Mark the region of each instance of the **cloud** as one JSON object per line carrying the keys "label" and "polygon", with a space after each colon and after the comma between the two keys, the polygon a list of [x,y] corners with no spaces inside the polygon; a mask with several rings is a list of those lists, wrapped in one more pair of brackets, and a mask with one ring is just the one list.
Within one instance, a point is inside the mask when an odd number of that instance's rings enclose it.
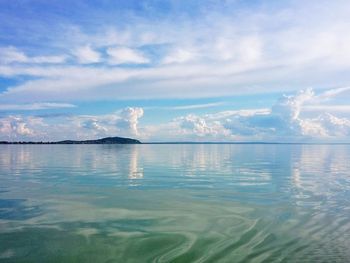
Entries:
{"label": "cloud", "polygon": [[81,123],[81,127],[88,130],[93,131],[94,131],[94,137],[97,136],[105,136],[108,134],[109,130],[107,127],[108,125],[101,123],[98,118],[88,118],[90,119],[83,120]]}
{"label": "cloud", "polygon": [[0,140],[11,140],[9,141],[17,140],[22,140],[29,139],[35,136],[42,135],[37,132],[38,130],[38,126],[41,126],[42,122],[43,121],[39,118],[32,117],[14,116],[11,115],[0,119]]}
{"label": "cloud", "polygon": [[271,113],[271,109],[267,108],[263,108],[259,109],[252,109],[232,110],[224,111],[220,112],[211,114],[206,114],[205,117],[210,120],[220,120],[233,116],[247,117],[251,116],[260,115],[267,115]]}
{"label": "cloud", "polygon": [[26,140],[47,141],[51,141],[69,139],[91,139],[112,136],[137,137],[140,136],[138,124],[139,120],[143,115],[143,108],[136,108],[128,107],[120,111],[109,114],[101,115],[62,115],[51,117],[42,118],[33,116],[12,115],[0,117],[0,140]]}
{"label": "cloud", "polygon": [[[317,108],[311,104],[315,101],[319,101],[319,96],[314,93],[312,89],[307,89],[300,91],[294,95],[284,96],[276,102],[276,103],[271,109],[270,113],[263,115],[253,115],[240,121],[247,124],[248,128],[254,129],[253,134],[266,133],[265,136],[269,133],[272,138],[284,138],[290,140],[321,139],[343,139],[347,140],[350,131],[349,120],[344,118],[339,118],[329,113],[323,112],[329,108],[328,106],[319,107],[318,115],[315,117],[309,117],[305,116],[305,112],[309,111],[313,107],[315,113]],[[337,92],[328,91],[328,93],[333,95]],[[324,93],[320,95],[324,97]]]}
{"label": "cloud", "polygon": [[316,120],[317,123],[325,130],[327,135],[330,136],[337,138],[338,137],[342,138],[346,137],[349,138],[350,134],[350,119],[344,118],[339,118],[331,114],[327,113],[328,114],[323,114],[319,116]]}
{"label": "cloud", "polygon": [[251,35],[244,35],[242,36],[234,35],[230,37],[228,36],[220,36],[214,41],[212,49],[213,51],[212,57],[217,59],[225,61],[232,61],[243,64],[248,63],[257,63],[261,59],[263,51],[263,39],[253,34]]}
{"label": "cloud", "polygon": [[52,109],[67,108],[71,108],[76,107],[75,105],[67,103],[34,103],[30,104],[0,104],[0,111],[6,111],[29,110],[39,110]]}
{"label": "cloud", "polygon": [[70,117],[68,121],[70,124],[76,127],[77,133],[73,137],[84,138],[97,138],[109,136],[115,136],[136,137],[140,136],[138,128],[138,124],[139,120],[143,115],[143,108],[138,108],[128,107],[121,110],[111,114],[101,115],[83,115]]}
{"label": "cloud", "polygon": [[203,117],[192,114],[188,114],[188,115],[176,118],[170,122],[156,125],[150,125],[142,128],[142,133],[140,138],[144,141],[160,142],[169,141],[181,142],[192,141],[229,141],[233,139],[233,136],[231,136],[230,131],[224,128],[221,122],[217,121],[208,121]]}
{"label": "cloud", "polygon": [[144,113],[142,108],[137,108],[127,107],[120,112],[120,117],[121,117],[117,122],[117,126],[127,130],[131,135],[138,135],[138,129],[137,127],[138,123],[138,119],[142,117]]}
{"label": "cloud", "polygon": [[151,106],[146,108],[149,109],[158,109],[175,110],[188,110],[199,109],[215,107],[220,106],[226,104],[225,102],[215,102],[213,103],[195,104],[186,105],[176,106]]}
{"label": "cloud", "polygon": [[308,140],[347,139],[350,130],[348,124],[348,120],[339,118],[330,114],[319,111],[317,117],[308,117],[302,115],[308,107],[307,104],[311,104],[318,100],[318,96],[314,93],[312,89],[300,90],[296,95],[282,96],[272,107],[270,112],[258,115],[256,114],[244,117],[235,115],[226,119],[225,127],[230,129],[233,134],[244,135],[259,137],[266,140],[283,140],[293,141]]}
{"label": "cloud", "polygon": [[215,103],[197,104],[189,105],[179,106],[167,107],[167,109],[176,110],[185,110],[198,109],[214,107],[219,106],[224,104],[224,102],[217,102]]}
{"label": "cloud", "polygon": [[318,112],[322,111],[329,112],[338,112],[345,113],[345,112],[349,113],[350,111],[350,105],[325,105],[319,104],[321,105],[308,105],[303,107],[303,111]]}
{"label": "cloud", "polygon": [[190,114],[184,117],[182,117],[175,119],[175,121],[179,127],[180,129],[180,134],[185,135],[194,135],[197,137],[203,137],[208,138],[208,136],[213,138],[214,139],[226,138],[226,136],[230,134],[229,133],[223,126],[220,122],[212,122],[208,123],[205,119],[195,115]]}
{"label": "cloud", "polygon": [[188,62],[192,60],[196,57],[196,52],[193,50],[187,50],[182,48],[178,48],[170,52],[167,56],[163,58],[162,62],[163,64],[182,63]]}
{"label": "cloud", "polygon": [[321,98],[327,98],[336,96],[342,93],[350,91],[350,87],[342,87],[340,88],[336,88],[328,90],[318,96]]}
{"label": "cloud", "polygon": [[29,63],[36,63],[40,64],[42,63],[55,64],[64,63],[66,61],[67,57],[65,56],[39,56],[35,57],[32,57],[27,60],[31,62]]}
{"label": "cloud", "polygon": [[[269,1],[255,1],[246,5],[239,1],[190,1],[180,4],[173,1],[165,8],[156,1],[146,1],[137,8],[106,4],[109,8],[97,8],[89,3],[72,9],[77,16],[66,16],[65,12],[58,14],[46,10],[45,23],[42,16],[26,18],[6,7],[2,11],[7,18],[0,28],[4,40],[0,52],[0,77],[4,78],[0,91],[0,103],[11,110],[22,109],[54,107],[35,103],[56,101],[69,105],[79,101],[91,101],[141,99],[225,97],[246,94],[289,93],[273,106],[267,105],[260,109],[231,110],[203,115],[190,114],[192,110],[203,106],[190,105],[172,108],[188,112],[169,122],[150,127],[140,127],[138,121],[123,120],[121,113],[112,113],[107,116],[71,116],[68,122],[79,134],[72,133],[66,124],[50,123],[68,136],[91,136],[95,134],[127,132],[141,136],[156,136],[158,131],[162,137],[212,139],[223,130],[218,139],[251,140],[285,140],[315,138],[336,138],[330,127],[337,131],[338,137],[345,136],[349,117],[350,75],[346,73],[350,69],[349,1],[311,0],[307,1],[284,1],[277,5]],[[23,4],[29,10],[39,10],[40,4],[35,5]],[[343,87],[325,91],[329,87]],[[305,90],[298,94],[299,89]],[[311,85],[314,89],[308,90]]]}
{"label": "cloud", "polygon": [[15,62],[26,62],[28,58],[27,57],[24,53],[19,51],[17,48],[11,46],[9,47],[4,47],[0,48],[0,55],[1,59],[0,60],[1,64],[5,64]]}
{"label": "cloud", "polygon": [[[319,108],[315,107],[310,115],[310,107],[313,107],[315,102],[319,103],[320,96],[324,98],[325,94],[336,94],[336,90],[332,91],[330,90],[318,95],[311,89],[307,89],[300,91],[293,95],[283,95],[271,108],[253,109],[226,111],[201,116],[192,114],[176,118],[171,123],[150,127],[148,130],[150,140],[157,140],[156,133],[176,141],[185,141],[189,140],[200,141],[255,141],[290,142],[309,142],[338,141],[345,142],[349,141],[350,129],[350,118],[340,117],[336,116],[324,110],[331,109],[325,105]],[[342,108],[339,106],[338,114]],[[342,107],[347,109],[346,104]]]}
{"label": "cloud", "polygon": [[[152,125],[140,126],[139,121],[144,113],[143,108],[128,107],[114,113],[102,115],[94,115],[58,116],[54,118],[40,118],[31,116],[11,115],[0,118],[0,139],[19,140],[29,139],[34,140],[88,139],[109,136],[117,136],[136,137],[144,141],[250,141],[295,142],[348,142],[350,134],[350,116],[346,117],[337,116],[340,112],[327,112],[325,107],[310,112],[309,107],[319,102],[319,95],[309,88],[298,92],[293,95],[284,95],[270,108],[223,111],[215,113],[202,115],[188,114],[184,116],[179,116],[168,122]],[[331,102],[327,100],[323,102]]]}
{"label": "cloud", "polygon": [[306,89],[308,90],[303,90],[299,92],[295,95],[287,96],[285,95],[281,98],[279,100],[272,108],[272,114],[280,115],[282,117],[286,120],[291,122],[292,121],[298,119],[301,109],[302,105],[309,100],[310,100],[314,97],[314,93],[312,89]]}
{"label": "cloud", "polygon": [[0,64],[22,63],[31,64],[57,64],[64,63],[67,57],[63,55],[45,56],[34,56],[30,57],[28,56],[23,52],[12,46],[8,46],[10,47],[0,47]]}
{"label": "cloud", "polygon": [[116,47],[112,48],[107,48],[106,52],[109,56],[108,63],[113,65],[124,64],[141,64],[150,63],[149,59],[144,56],[140,51],[136,50],[126,47]]}
{"label": "cloud", "polygon": [[[74,50],[78,65],[71,61],[60,67],[48,67],[32,65],[23,68],[13,64],[0,68],[0,75],[15,78],[22,75],[27,76],[28,80],[7,88],[10,92],[3,96],[3,100],[14,102],[38,96],[45,101],[55,100],[58,89],[63,90],[62,95],[68,101],[83,99],[123,99],[192,97],[206,97],[273,92],[285,92],[296,91],[295,87],[304,88],[311,86],[320,88],[342,86],[350,82],[349,74],[342,74],[350,68],[350,39],[348,31],[350,5],[345,1],[320,1],[310,1],[306,4],[299,1],[285,2],[277,8],[273,5],[239,5],[237,0],[223,4],[212,4],[198,9],[199,16],[188,15],[185,9],[185,15],[170,15],[169,19],[162,16],[143,16],[139,14],[130,17],[126,25],[121,22],[104,24],[97,30],[89,30],[83,25],[67,25],[71,30],[57,33],[47,49],[58,46],[65,50]],[[12,55],[8,55],[6,61],[25,60],[22,53],[12,51]],[[87,69],[86,64],[97,63],[93,68]],[[136,64],[132,67],[125,67],[124,63]],[[173,23],[181,18],[181,23]],[[16,95],[9,95],[16,90]],[[84,86],[84,93],[80,92]]]}
{"label": "cloud", "polygon": [[73,52],[73,53],[76,57],[77,58],[79,63],[84,64],[88,64],[97,63],[101,61],[101,57],[100,53],[93,49],[92,48],[90,45],[86,45],[75,49]]}

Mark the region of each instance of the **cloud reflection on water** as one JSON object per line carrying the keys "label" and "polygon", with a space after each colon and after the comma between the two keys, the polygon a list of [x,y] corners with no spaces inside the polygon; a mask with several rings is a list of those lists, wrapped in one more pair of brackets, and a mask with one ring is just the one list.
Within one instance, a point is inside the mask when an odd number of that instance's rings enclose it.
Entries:
{"label": "cloud reflection on water", "polygon": [[[272,261],[281,256],[298,261],[302,258],[313,260],[322,256],[327,259],[347,259],[346,248],[349,244],[344,233],[350,233],[349,215],[350,165],[347,161],[350,156],[348,145],[123,145],[25,145],[21,146],[0,146],[0,200],[5,200],[3,204],[12,206],[14,213],[7,214],[6,206],[3,214],[7,218],[0,218],[0,244],[0,255],[8,255],[7,251],[13,251],[12,257],[21,257],[23,251],[29,252],[36,243],[42,240],[56,248],[65,250],[74,259],[76,249],[65,244],[79,244],[88,255],[97,246],[101,249],[109,249],[101,257],[138,260],[142,256],[133,252],[141,251],[151,259],[160,258],[185,260],[191,257],[210,261],[238,257],[242,260],[263,258]],[[41,254],[49,247],[38,246]],[[11,241],[11,236],[16,239],[17,243]],[[162,251],[153,248],[162,246]],[[22,200],[14,203],[8,200]]]}

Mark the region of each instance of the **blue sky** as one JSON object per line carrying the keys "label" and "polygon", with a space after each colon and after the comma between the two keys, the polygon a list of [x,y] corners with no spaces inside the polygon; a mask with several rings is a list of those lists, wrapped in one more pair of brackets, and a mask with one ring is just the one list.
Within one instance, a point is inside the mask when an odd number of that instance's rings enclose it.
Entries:
{"label": "blue sky", "polygon": [[350,37],[348,33],[350,26],[350,2],[345,0],[327,1],[229,1],[29,1],[15,1],[0,1],[0,140],[48,140],[96,138],[106,136],[127,136],[147,141],[350,141],[350,73]]}

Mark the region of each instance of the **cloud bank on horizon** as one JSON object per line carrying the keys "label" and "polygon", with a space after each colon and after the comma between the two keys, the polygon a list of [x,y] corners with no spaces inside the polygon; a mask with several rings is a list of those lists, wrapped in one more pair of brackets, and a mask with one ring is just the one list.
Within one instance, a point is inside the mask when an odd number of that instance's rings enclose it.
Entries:
{"label": "cloud bank on horizon", "polygon": [[154,0],[132,1],[50,1],[46,3],[35,1],[9,1],[0,3],[0,140],[50,140],[95,138],[105,136],[124,136],[135,137],[147,141],[350,141],[350,73],[350,37],[348,33],[350,26],[350,2],[345,0],[325,1],[238,1],[158,1]]}

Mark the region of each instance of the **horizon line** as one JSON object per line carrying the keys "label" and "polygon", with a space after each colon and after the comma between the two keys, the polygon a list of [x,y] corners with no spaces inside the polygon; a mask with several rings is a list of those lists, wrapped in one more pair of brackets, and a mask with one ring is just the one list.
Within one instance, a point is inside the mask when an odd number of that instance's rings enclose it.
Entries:
{"label": "horizon line", "polygon": [[[140,143],[79,143],[84,145],[93,144],[264,144],[287,145],[350,145],[350,142],[285,142],[271,141],[273,142],[265,141],[247,141],[225,142],[205,141],[201,142],[191,141],[177,141],[155,142],[144,142],[140,141]],[[49,145],[57,144],[73,144],[69,142],[65,143],[62,141],[0,141],[0,145],[4,145],[8,144],[13,145],[29,144],[36,145],[46,145],[51,144]]]}
{"label": "horizon line", "polygon": [[282,142],[274,141],[276,142],[260,141],[246,141],[226,142],[216,142],[210,141],[204,142],[186,141],[182,142],[174,141],[170,141],[166,142],[141,142],[141,144],[317,144],[350,144],[350,142]]}

